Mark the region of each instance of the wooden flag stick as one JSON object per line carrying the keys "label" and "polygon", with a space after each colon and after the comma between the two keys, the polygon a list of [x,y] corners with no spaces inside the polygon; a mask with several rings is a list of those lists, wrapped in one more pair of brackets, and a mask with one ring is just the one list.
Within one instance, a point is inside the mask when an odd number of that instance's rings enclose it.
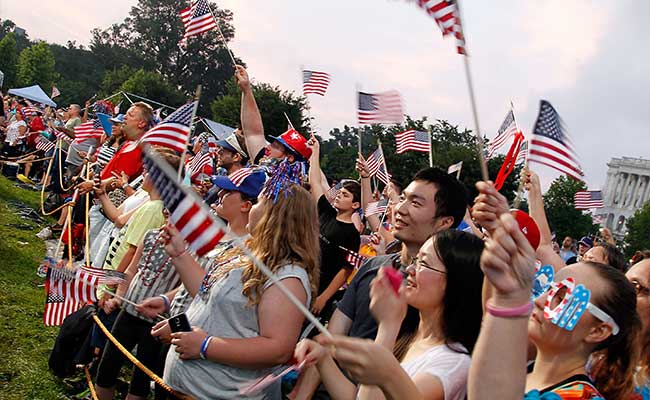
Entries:
{"label": "wooden flag stick", "polygon": [[291,121],[286,113],[287,112],[283,112],[284,115],[287,120],[289,125],[291,129],[295,129]]}
{"label": "wooden flag stick", "polygon": [[428,132],[429,136],[429,143],[430,147],[429,154],[429,166],[432,167],[433,167],[433,150],[432,135],[431,131]]}
{"label": "wooden flag stick", "polygon": [[[484,153],[484,143],[480,127],[474,91],[469,62],[469,57],[466,50],[463,56],[465,73],[470,99],[477,142],[477,149],[481,170],[482,180],[486,182],[489,180],[489,175]],[[460,1],[456,1],[457,10],[458,14],[458,18],[462,21],[460,4]],[[465,40],[468,38],[463,34]]]}
{"label": "wooden flag stick", "polygon": [[206,1],[206,4],[215,22],[215,24],[224,46],[226,49],[230,57],[234,67],[237,63],[235,59],[233,54],[227,44],[227,42],[220,28],[220,26],[216,17],[210,6],[209,1]]}
{"label": "wooden flag stick", "polygon": [[195,119],[201,94],[201,85],[198,85],[196,90],[195,95],[194,101],[196,102],[193,109],[192,114],[189,125],[189,130],[183,152],[181,156],[180,163],[178,171],[177,180],[179,181],[181,180],[182,172],[184,167],[187,150],[194,125],[194,119]]}

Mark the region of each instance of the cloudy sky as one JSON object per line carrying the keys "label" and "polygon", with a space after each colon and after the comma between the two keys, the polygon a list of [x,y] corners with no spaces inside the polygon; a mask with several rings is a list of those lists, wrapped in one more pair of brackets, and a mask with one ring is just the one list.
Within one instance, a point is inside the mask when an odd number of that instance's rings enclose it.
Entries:
{"label": "cloudy sky", "polygon": [[[650,0],[597,1],[581,0],[494,1],[464,0],[463,5],[465,32],[467,38],[482,130],[490,138],[494,136],[512,100],[520,127],[528,134],[533,127],[540,99],[548,99],[563,117],[581,160],[590,188],[600,188],[605,182],[607,163],[612,157],[630,156],[650,158],[650,56],[648,50]],[[253,79],[278,85],[289,90],[301,90],[300,66],[332,73],[333,81],[326,98],[310,98],[317,128],[324,133],[335,127],[355,124],[355,89],[358,85],[365,91],[399,90],[403,96],[407,113],[415,117],[428,116],[430,120],[441,118],[464,127],[473,127],[461,56],[455,54],[453,40],[442,39],[435,22],[413,4],[403,0],[330,0],[326,2],[290,0],[259,1],[221,0],[218,4],[233,11],[236,34],[232,49],[247,63]],[[0,0],[0,18],[13,20],[33,38],[62,43],[72,40],[88,45],[92,27],[105,27],[124,18],[137,0],[114,0],[110,2],[86,2],[83,7],[71,7],[66,0]],[[541,166],[534,166],[547,184],[559,174]],[[179,10],[186,3],[179,1]]]}

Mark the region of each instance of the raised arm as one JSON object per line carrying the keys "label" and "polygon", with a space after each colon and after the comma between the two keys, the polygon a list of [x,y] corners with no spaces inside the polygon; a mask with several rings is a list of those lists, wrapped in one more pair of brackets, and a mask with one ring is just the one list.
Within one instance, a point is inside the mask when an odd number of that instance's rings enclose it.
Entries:
{"label": "raised arm", "polygon": [[474,350],[468,380],[468,400],[489,399],[521,400],[524,394],[526,379],[526,364],[528,340],[528,319],[532,306],[530,298],[535,256],[534,250],[520,230],[514,217],[508,213],[499,217],[500,225],[488,241],[481,258],[481,269],[494,288],[494,294],[490,301],[480,334]]}
{"label": "raised arm", "polygon": [[310,158],[309,174],[310,190],[312,195],[317,202],[320,198],[329,188],[325,187],[322,182],[322,171],[320,165],[320,145],[317,139],[312,135],[310,139],[308,140],[307,145],[312,151]]}
{"label": "raised arm", "polygon": [[540,230],[540,243],[536,251],[538,259],[544,264],[552,265],[556,271],[566,265],[563,259],[553,250],[551,233],[546,216],[539,177],[533,172],[528,170],[523,172],[524,185],[529,194],[528,198],[530,214],[537,224]]}
{"label": "raised arm", "polygon": [[248,74],[244,67],[237,65],[235,68],[235,76],[238,84],[242,92],[240,117],[242,131],[244,136],[250,159],[254,160],[257,155],[266,145],[266,140],[264,134],[264,130],[260,112],[256,103]]}

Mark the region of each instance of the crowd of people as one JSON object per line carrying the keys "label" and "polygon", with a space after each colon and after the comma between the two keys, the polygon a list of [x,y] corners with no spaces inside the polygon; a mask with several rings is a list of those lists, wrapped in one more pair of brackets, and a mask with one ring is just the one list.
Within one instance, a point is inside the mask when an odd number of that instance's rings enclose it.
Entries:
{"label": "crowd of people", "polygon": [[[595,237],[588,232],[577,242],[567,236],[559,246],[547,222],[539,178],[529,169],[522,174],[530,214],[540,231],[539,244],[531,243],[518,224],[505,197],[489,182],[476,182],[479,195],[472,201],[463,182],[435,167],[414,172],[411,182],[392,181],[380,191],[373,187],[366,161],[360,153],[356,166],[358,176],[334,183],[320,170],[320,143],[291,129],[275,137],[265,131],[246,70],[238,65],[234,73],[242,94],[240,127],[219,141],[206,134],[195,134],[184,156],[162,146],[153,150],[162,160],[185,175],[184,180],[228,227],[228,233],[213,250],[199,257],[191,251],[170,219],[160,194],[143,163],[139,139],[156,123],[152,107],[143,102],[133,103],[125,113],[110,117],[111,129],[100,138],[77,140],[74,128],[87,121],[94,105],[42,109],[5,96],[0,124],[3,170],[16,165],[10,173],[42,187],[49,197],[45,209],[57,212],[58,222],[41,232],[43,237],[61,235],[64,245],[62,258],[89,259],[93,267],[125,273],[124,283],[97,287],[97,316],[117,340],[174,390],[173,394],[156,384],[139,368],[133,368],[126,399],[145,399],[152,395],[157,399],[186,395],[200,399],[514,399],[650,399],[650,259],[642,248],[628,263],[607,230]],[[112,399],[127,358],[95,325],[89,335],[93,351],[94,389],[99,399]],[[285,290],[317,316],[328,332],[318,332],[285,294]],[[191,169],[192,161],[206,151],[212,158],[208,168]],[[383,201],[388,205],[383,213],[365,214],[370,203]],[[255,263],[260,261],[273,272],[273,281]],[[84,194],[92,200],[89,210],[80,199]],[[239,246],[242,242],[252,251],[255,261]],[[55,146],[36,147],[43,139]],[[286,374],[288,365],[298,374]]]}

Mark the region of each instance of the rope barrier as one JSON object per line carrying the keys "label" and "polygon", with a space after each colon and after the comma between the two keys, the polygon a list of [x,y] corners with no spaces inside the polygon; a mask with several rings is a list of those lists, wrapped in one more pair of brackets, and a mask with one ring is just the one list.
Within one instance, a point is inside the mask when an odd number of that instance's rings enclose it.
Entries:
{"label": "rope barrier", "polygon": [[89,389],[93,400],[99,400],[95,390],[94,385],[87,366],[84,366],[84,371],[88,384]]}
{"label": "rope barrier", "polygon": [[192,400],[192,397],[182,394],[176,392],[169,386],[158,376],[152,371],[144,365],[134,356],[120,343],[117,340],[108,330],[97,316],[93,314],[93,318],[98,326],[106,336],[118,349],[123,355],[157,384],[176,397],[183,400]]}
{"label": "rope barrier", "polygon": [[21,158],[26,157],[30,155],[32,155],[38,152],[40,150],[35,150],[35,151],[25,154],[19,156],[5,157],[0,157],[0,162],[5,162],[9,161],[9,162],[21,159]]}
{"label": "rope barrier", "polygon": [[71,207],[75,205],[75,202],[71,202],[65,203],[50,212],[46,212],[44,209],[44,196],[46,184],[49,176],[53,161],[53,157],[48,164],[48,168],[47,168],[45,176],[44,176],[40,194],[40,202],[41,214],[47,216],[51,215],[57,212],[65,207]]}

